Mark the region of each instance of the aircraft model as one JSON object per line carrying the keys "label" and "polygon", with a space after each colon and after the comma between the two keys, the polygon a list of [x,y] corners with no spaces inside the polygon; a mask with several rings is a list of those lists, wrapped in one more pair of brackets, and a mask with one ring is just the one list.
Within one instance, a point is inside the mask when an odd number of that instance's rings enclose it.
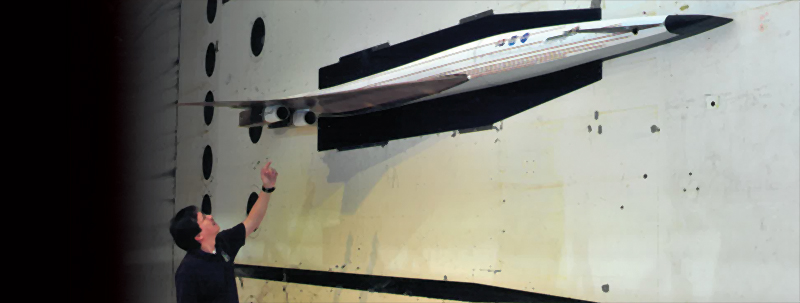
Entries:
{"label": "aircraft model", "polygon": [[239,126],[296,127],[314,125],[318,117],[349,117],[398,107],[420,102],[435,102],[440,98],[453,95],[467,93],[552,73],[597,60],[604,60],[681,39],[683,35],[694,35],[729,23],[733,19],[704,15],[664,15],[584,22],[518,30],[490,36],[451,48],[411,62],[342,84],[312,92],[270,100],[179,103],[178,106],[211,106],[241,109]]}

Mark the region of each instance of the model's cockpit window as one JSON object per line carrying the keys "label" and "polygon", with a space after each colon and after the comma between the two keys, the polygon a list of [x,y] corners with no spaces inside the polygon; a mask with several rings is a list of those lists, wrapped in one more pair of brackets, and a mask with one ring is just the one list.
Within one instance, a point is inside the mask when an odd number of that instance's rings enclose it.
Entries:
{"label": "model's cockpit window", "polygon": [[525,43],[526,41],[529,37],[530,36],[529,33],[525,33],[521,38],[521,40],[520,38],[521,43]]}
{"label": "model's cockpit window", "polygon": [[511,46],[513,46],[515,43],[518,37],[516,36],[514,36],[510,38],[509,41],[508,45]]}
{"label": "model's cockpit window", "polygon": [[501,39],[503,40],[498,41],[496,45],[496,46],[500,47],[498,46],[503,46],[505,43],[505,39]]}

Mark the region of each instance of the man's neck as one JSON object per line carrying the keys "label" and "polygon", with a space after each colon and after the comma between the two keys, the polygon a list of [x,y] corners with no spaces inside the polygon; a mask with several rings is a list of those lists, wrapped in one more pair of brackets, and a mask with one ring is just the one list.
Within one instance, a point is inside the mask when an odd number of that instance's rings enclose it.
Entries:
{"label": "man's neck", "polygon": [[201,244],[201,250],[208,253],[212,254],[215,253],[215,239],[211,239],[213,240],[208,241],[205,243]]}

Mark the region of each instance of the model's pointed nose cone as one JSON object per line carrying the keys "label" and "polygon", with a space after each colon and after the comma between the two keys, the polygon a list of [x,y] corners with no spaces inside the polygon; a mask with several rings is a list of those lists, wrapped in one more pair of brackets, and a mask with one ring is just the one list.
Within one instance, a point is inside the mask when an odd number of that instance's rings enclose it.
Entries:
{"label": "model's pointed nose cone", "polygon": [[734,19],[705,15],[671,15],[666,17],[665,24],[667,30],[671,33],[679,35],[692,35],[704,32],[731,22]]}

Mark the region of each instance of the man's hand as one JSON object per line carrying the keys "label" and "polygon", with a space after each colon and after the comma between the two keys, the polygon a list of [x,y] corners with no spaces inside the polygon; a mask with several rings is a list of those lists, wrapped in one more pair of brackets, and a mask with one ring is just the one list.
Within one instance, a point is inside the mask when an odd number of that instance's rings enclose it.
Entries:
{"label": "man's hand", "polygon": [[263,167],[260,174],[263,185],[266,188],[270,188],[275,187],[275,185],[278,174],[276,170],[270,167],[271,163],[271,161],[270,161]]}

